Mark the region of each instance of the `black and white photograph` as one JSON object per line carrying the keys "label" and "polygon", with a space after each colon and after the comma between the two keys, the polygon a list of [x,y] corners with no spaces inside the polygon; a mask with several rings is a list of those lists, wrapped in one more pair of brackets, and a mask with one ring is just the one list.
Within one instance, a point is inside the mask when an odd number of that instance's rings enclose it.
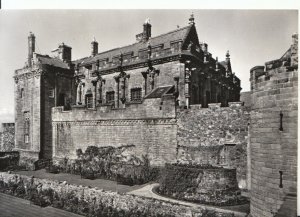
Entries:
{"label": "black and white photograph", "polygon": [[297,217],[298,113],[298,9],[201,9],[201,6],[169,9],[126,9],[4,9],[3,1],[0,16],[0,217],[7,217],[247,217]]}

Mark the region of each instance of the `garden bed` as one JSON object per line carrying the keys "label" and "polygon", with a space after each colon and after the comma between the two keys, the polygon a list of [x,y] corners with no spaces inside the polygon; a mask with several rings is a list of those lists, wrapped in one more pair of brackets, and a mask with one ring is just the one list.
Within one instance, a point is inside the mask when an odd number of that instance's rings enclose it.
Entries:
{"label": "garden bed", "polygon": [[66,158],[62,159],[56,159],[53,164],[50,164],[46,169],[47,172],[53,173],[57,173],[61,172],[79,175],[83,178],[92,179],[96,179],[98,178],[111,180],[116,181],[122,184],[129,185],[137,185],[144,184],[151,181],[158,180],[160,172],[160,168],[150,166],[149,160],[147,156],[142,156],[142,158],[138,158],[134,156],[124,156],[122,155],[129,146],[117,147],[113,147],[109,146],[105,147],[101,147],[89,146],[84,153],[79,148],[77,151],[77,159],[70,159]]}
{"label": "garden bed", "polygon": [[160,181],[160,186],[158,190],[159,194],[176,199],[188,201],[197,203],[221,206],[235,205],[245,203],[247,202],[246,198],[241,196],[241,192],[238,186],[236,178],[236,169],[227,169],[220,167],[215,167],[208,165],[194,165],[166,164],[166,166],[162,173]]}

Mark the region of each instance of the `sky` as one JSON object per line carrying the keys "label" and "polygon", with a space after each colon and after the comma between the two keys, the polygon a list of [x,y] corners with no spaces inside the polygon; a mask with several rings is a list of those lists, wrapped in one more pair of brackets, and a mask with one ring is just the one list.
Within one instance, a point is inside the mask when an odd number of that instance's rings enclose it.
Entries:
{"label": "sky", "polygon": [[72,60],[90,55],[91,43],[94,36],[99,44],[99,52],[134,43],[136,34],[142,32],[142,25],[148,17],[152,25],[152,37],[176,29],[178,24],[181,27],[188,25],[188,19],[193,11],[199,40],[207,43],[209,52],[220,61],[224,60],[227,49],[231,56],[232,69],[241,80],[242,91],[249,91],[250,87],[249,78],[249,70],[256,65],[263,65],[267,61],[280,58],[290,46],[292,41],[292,34],[298,32],[298,10],[201,10],[196,9],[192,10],[0,10],[0,118],[0,122],[9,122],[14,120],[14,83],[13,76],[15,70],[23,67],[27,57],[27,38],[30,31],[36,35],[36,53],[49,54],[62,42],[72,47]]}

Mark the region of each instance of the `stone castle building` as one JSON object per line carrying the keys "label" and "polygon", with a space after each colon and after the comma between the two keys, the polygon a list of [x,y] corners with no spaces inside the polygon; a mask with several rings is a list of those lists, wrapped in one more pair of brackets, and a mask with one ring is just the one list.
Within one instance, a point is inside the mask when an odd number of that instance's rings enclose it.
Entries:
{"label": "stone castle building", "polygon": [[136,42],[130,45],[99,53],[97,40],[91,41],[91,56],[72,61],[71,54],[72,48],[63,43],[49,56],[35,53],[35,37],[31,32],[28,38],[28,59],[24,68],[15,71],[15,149],[20,152],[21,160],[30,158],[35,161],[42,159],[60,160],[64,158],[76,159],[76,150],[80,149],[84,150],[89,146],[116,146],[131,145],[127,151],[137,156],[147,155],[152,165],[160,166],[167,162],[181,162],[205,164],[230,168],[236,168],[239,187],[250,189],[251,207],[251,216],[256,217],[281,215],[284,209],[294,211],[295,205],[291,209],[288,205],[295,202],[297,161],[298,65],[298,35],[293,35],[293,44],[280,59],[266,62],[264,66],[256,66],[250,70],[251,92],[240,94],[240,81],[232,71],[229,52],[227,52],[224,61],[218,61],[208,50],[208,45],[199,41],[193,17],[191,15],[188,25],[155,37],[151,36],[151,25],[148,19],[143,25],[143,31],[136,36]]}
{"label": "stone castle building", "polygon": [[35,36],[31,32],[28,38],[28,61],[24,68],[15,71],[15,98],[16,150],[20,151],[21,158],[44,159],[70,157],[75,157],[77,149],[93,145],[97,146],[118,145],[130,144],[136,147],[135,154],[148,154],[151,162],[159,165],[167,161],[175,161],[178,150],[178,140],[177,111],[181,110],[201,107],[207,108],[212,102],[226,108],[231,102],[239,101],[240,93],[240,81],[232,71],[229,52],[226,53],[225,61],[219,61],[209,53],[207,44],[199,42],[193,16],[191,16],[188,25],[152,38],[151,31],[152,27],[148,19],[143,25],[143,32],[136,35],[136,42],[130,45],[99,53],[97,40],[92,40],[91,45],[91,56],[72,61],[71,55],[72,48],[63,43],[53,52],[52,57],[35,53]]}

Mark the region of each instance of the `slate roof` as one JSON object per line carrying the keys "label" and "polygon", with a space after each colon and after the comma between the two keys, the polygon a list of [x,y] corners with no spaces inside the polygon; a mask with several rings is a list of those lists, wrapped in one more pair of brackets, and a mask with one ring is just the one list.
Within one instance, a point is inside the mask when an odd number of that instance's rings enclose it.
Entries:
{"label": "slate roof", "polygon": [[69,65],[65,62],[64,62],[61,60],[57,58],[52,58],[46,55],[45,56],[43,55],[37,54],[37,58],[41,64],[46,65],[48,65],[61,68],[68,69],[69,69]]}
{"label": "slate roof", "polygon": [[173,86],[171,85],[169,86],[163,86],[155,88],[152,92],[145,97],[145,99],[157,98],[161,98],[162,96],[163,95],[167,93]]}
{"label": "slate roof", "polygon": [[110,50],[100,53],[99,53],[93,57],[87,57],[83,58],[73,61],[74,64],[88,64],[94,62],[98,60],[109,59],[107,60],[111,61],[113,57],[118,56],[122,53],[124,56],[127,53],[133,52],[133,56],[138,56],[139,49],[140,50],[148,49],[147,48],[149,42],[152,47],[154,47],[163,44],[163,49],[170,48],[170,42],[174,41],[184,41],[193,26],[191,25],[187,25],[189,26],[182,27],[164,34],[159,35],[151,38],[148,41],[144,42],[139,42],[126,46]]}

